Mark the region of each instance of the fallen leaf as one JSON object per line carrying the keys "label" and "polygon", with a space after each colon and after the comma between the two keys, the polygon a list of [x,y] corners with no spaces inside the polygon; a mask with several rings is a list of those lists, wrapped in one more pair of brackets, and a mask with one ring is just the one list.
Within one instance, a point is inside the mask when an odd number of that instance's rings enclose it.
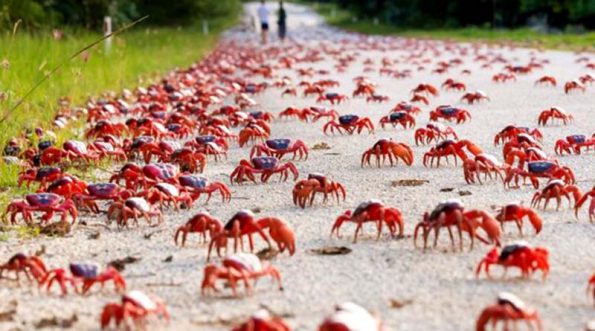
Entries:
{"label": "fallen leaf", "polygon": [[350,248],[342,246],[326,246],[321,248],[315,249],[310,249],[310,253],[311,252],[318,255],[345,255],[351,253],[352,251]]}
{"label": "fallen leaf", "polygon": [[144,234],[144,239],[148,239],[147,240],[151,239],[152,236],[156,234],[164,231],[164,229],[160,229],[158,230],[157,230]]}
{"label": "fallen leaf", "polygon": [[17,310],[18,302],[15,300],[11,300],[9,303],[10,308],[8,310],[0,312],[0,322],[9,322],[14,320],[14,315],[16,314]]}
{"label": "fallen leaf", "polygon": [[392,308],[398,309],[402,308],[407,305],[409,305],[413,303],[413,301],[412,299],[402,300],[394,299],[390,299],[389,302],[389,306]]}
{"label": "fallen leaf", "polygon": [[277,256],[279,253],[279,251],[273,248],[265,248],[256,253],[260,260],[270,260]]}
{"label": "fallen leaf", "polygon": [[454,190],[454,188],[442,188],[441,187],[440,192],[450,192]]}
{"label": "fallen leaf", "polygon": [[146,286],[151,287],[180,287],[181,285],[181,283],[176,283],[171,282],[167,283],[147,283]]}
{"label": "fallen leaf", "polygon": [[256,208],[252,208],[251,211],[256,214],[260,213],[261,212],[261,208],[259,207],[254,207]]}
{"label": "fallen leaf", "polygon": [[465,196],[472,195],[472,192],[464,190],[458,192],[460,196]]}
{"label": "fallen leaf", "polygon": [[70,318],[61,319],[54,316],[50,318],[44,318],[34,323],[34,325],[37,329],[49,327],[52,328],[60,327],[58,328],[71,328],[78,320],[77,314],[73,314]]}
{"label": "fallen leaf", "polygon": [[173,257],[174,256],[170,255],[164,259],[163,262],[164,262],[168,263],[173,261]]}
{"label": "fallen leaf", "polygon": [[46,247],[45,245],[41,245],[40,249],[36,251],[35,251],[34,255],[39,257],[45,254],[46,252]]}
{"label": "fallen leaf", "polygon": [[399,180],[391,181],[391,186],[395,187],[402,186],[420,186],[426,183],[429,183],[429,180],[421,179],[401,179],[403,180]]}
{"label": "fallen leaf", "polygon": [[311,149],[314,150],[327,150],[332,148],[326,143],[324,142],[320,142],[322,143],[317,143],[313,145]]}
{"label": "fallen leaf", "polygon": [[126,265],[129,264],[135,263],[141,260],[141,259],[142,258],[138,257],[127,256],[126,258],[113,260],[108,263],[108,266],[112,266],[113,267],[119,271],[123,271],[124,270]]}
{"label": "fallen leaf", "polygon": [[341,155],[341,153],[335,152],[332,152],[328,153],[324,153],[324,155],[328,155],[333,156]]}
{"label": "fallen leaf", "polygon": [[96,232],[89,234],[88,239],[92,240],[96,240],[99,239],[101,233],[99,232]]}
{"label": "fallen leaf", "polygon": [[62,237],[69,233],[71,229],[71,225],[69,222],[65,221],[62,221],[58,222],[52,223],[46,226],[42,226],[40,232],[42,234],[49,236],[57,236]]}

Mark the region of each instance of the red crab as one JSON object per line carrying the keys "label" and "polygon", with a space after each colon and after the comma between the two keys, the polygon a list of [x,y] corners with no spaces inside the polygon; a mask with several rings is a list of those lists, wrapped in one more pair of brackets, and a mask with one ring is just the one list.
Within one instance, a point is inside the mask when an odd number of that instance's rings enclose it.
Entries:
{"label": "red crab", "polygon": [[545,126],[548,121],[557,119],[562,121],[565,126],[568,123],[573,121],[574,119],[573,115],[558,107],[551,107],[550,109],[544,110],[541,112],[538,118],[538,125]]}
{"label": "red crab", "polygon": [[308,121],[308,116],[309,112],[308,112],[306,107],[305,109],[301,109],[292,106],[287,108],[279,114],[279,118],[283,119],[284,118],[291,118],[295,117],[301,121],[306,122]]}
{"label": "red crab", "polygon": [[39,257],[32,255],[33,256],[28,256],[22,253],[17,253],[10,258],[6,263],[0,264],[0,279],[9,279],[3,274],[6,273],[13,272],[16,280],[18,284],[20,281],[20,274],[24,274],[29,281],[33,277],[38,282],[40,282],[46,274],[47,270],[45,264]]}
{"label": "red crab", "polygon": [[591,198],[591,202],[588,209],[589,218],[591,222],[595,222],[595,186],[593,186],[592,189],[584,194],[581,199],[576,202],[575,207],[575,215],[578,219],[578,213],[583,204],[590,198]]}
{"label": "red crab", "polygon": [[410,100],[409,101],[409,102],[416,103],[422,103],[426,105],[429,105],[429,101],[427,97],[419,94],[414,94]]}
{"label": "red crab", "polygon": [[565,83],[564,88],[565,94],[569,94],[573,91],[578,90],[584,92],[586,91],[586,88],[584,84],[577,80],[573,80]]}
{"label": "red crab", "polygon": [[442,83],[441,87],[445,89],[447,91],[453,90],[460,91],[464,91],[466,90],[466,86],[464,83],[456,81],[452,78],[448,78]]}
{"label": "red crab", "polygon": [[248,236],[249,240],[250,250],[253,251],[254,247],[252,236],[253,233],[258,233],[269,246],[271,246],[269,238],[265,234],[263,230],[258,224],[260,220],[255,220],[255,214],[249,210],[242,210],[233,215],[232,217],[219,232],[212,235],[209,246],[207,259],[210,260],[211,251],[214,244],[216,244],[218,256],[221,256],[220,252],[220,248],[227,247],[227,238],[233,238],[234,242],[234,252],[238,252],[238,245],[241,241],[241,245],[243,249],[243,240],[241,240],[242,236]]}
{"label": "red crab", "polygon": [[26,195],[24,200],[13,200],[7,207],[5,214],[10,214],[10,220],[12,224],[16,224],[16,215],[21,214],[24,220],[29,224],[32,220],[32,213],[37,212],[42,212],[46,213],[41,217],[42,222],[46,222],[52,218],[55,212],[62,213],[61,220],[65,222],[69,213],[71,215],[73,224],[75,223],[78,213],[76,207],[71,199],[64,199],[59,195],[52,193],[36,193]]}
{"label": "red crab", "polygon": [[418,223],[414,230],[414,246],[417,247],[417,237],[419,229],[422,229],[422,234],[424,242],[424,250],[426,250],[428,238],[431,230],[435,230],[434,247],[437,246],[439,231],[442,227],[448,228],[453,248],[455,245],[454,238],[452,235],[451,226],[454,226],[458,231],[461,252],[463,249],[463,240],[462,233],[463,229],[468,230],[471,239],[470,248],[472,250],[474,243],[474,239],[476,235],[474,231],[476,227],[469,221],[477,215],[470,215],[468,218],[465,214],[464,207],[461,201],[456,199],[451,199],[440,203],[433,209],[431,213],[425,212],[423,216],[423,220]]}
{"label": "red crab", "polygon": [[254,174],[261,174],[261,182],[266,183],[271,176],[277,173],[281,174],[280,178],[284,181],[287,180],[290,171],[294,176],[294,180],[297,180],[299,173],[293,162],[280,163],[279,159],[272,157],[261,157],[253,157],[250,161],[245,160],[241,160],[239,164],[230,175],[231,184],[235,182],[240,183],[244,182],[246,177],[253,182],[256,182]]}
{"label": "red crab", "polygon": [[465,101],[469,104],[479,103],[481,101],[486,100],[490,100],[490,98],[483,91],[477,90],[477,91],[464,94],[461,98],[462,101]]}
{"label": "red crab", "polygon": [[502,230],[504,227],[504,222],[515,222],[520,233],[523,237],[522,225],[523,227],[523,218],[527,217],[534,229],[535,229],[536,235],[539,234],[542,228],[542,218],[538,215],[536,211],[529,207],[523,206],[517,203],[511,203],[504,206],[497,212],[496,219],[501,224]]}
{"label": "red crab", "polygon": [[482,153],[477,155],[472,159],[470,158],[463,162],[463,169],[465,181],[469,184],[475,183],[476,178],[481,185],[482,183],[480,175],[483,173],[484,175],[484,180],[489,176],[490,180],[494,174],[493,178],[497,179],[499,176],[503,181],[504,179],[502,172],[505,168],[494,156],[489,154]]}
{"label": "red crab", "polygon": [[308,116],[312,116],[312,122],[316,122],[322,118],[330,118],[330,120],[336,120],[339,116],[338,112],[337,111],[333,109],[329,109],[318,107],[311,107],[307,108],[303,108],[308,110]]}
{"label": "red crab", "polygon": [[435,122],[436,123],[428,123],[425,128],[418,128],[414,134],[416,145],[423,144],[428,144],[432,142],[442,140],[447,139],[451,134],[455,140],[459,138],[453,128],[449,126],[445,127],[439,123]]}
{"label": "red crab", "polygon": [[[138,217],[142,215],[150,226],[159,226],[163,221],[163,214],[155,207],[150,205],[144,198],[138,197],[132,197],[127,199],[123,202],[119,201],[113,202],[109,208],[107,213],[109,218],[113,217],[115,218],[119,227],[128,226],[128,219],[134,219],[135,225],[138,225]],[[151,225],[151,217],[157,217],[158,221],[155,225]]]}
{"label": "red crab", "polygon": [[47,188],[38,190],[38,192],[53,193],[60,195],[68,199],[72,197],[75,194],[80,193],[84,191],[88,185],[86,182],[81,180],[74,176],[70,175],[64,175],[64,176],[56,180],[50,184]]}
{"label": "red crab", "polygon": [[124,123],[113,123],[107,120],[101,120],[97,122],[85,132],[85,139],[89,139],[105,135],[112,135],[118,137],[120,137],[129,130]]}
{"label": "red crab", "polygon": [[[539,314],[533,309],[529,308],[517,297],[510,293],[499,293],[498,299],[496,303],[487,307],[483,310],[477,320],[475,331],[484,331],[488,330],[488,325],[492,325],[492,330],[496,330],[498,321],[501,321],[505,328],[508,328],[510,324],[513,324],[513,330],[518,325],[514,324],[518,321],[522,321],[529,325],[531,330],[542,331],[542,323]],[[535,330],[533,327],[533,322],[535,325]]]}
{"label": "red crab", "polygon": [[97,154],[99,159],[103,159],[109,157],[110,157],[115,161],[119,162],[123,162],[127,161],[127,157],[125,151],[120,147],[115,147],[110,143],[103,141],[97,140],[89,145],[89,151]]}
{"label": "red crab", "polygon": [[420,94],[425,93],[426,95],[437,96],[439,93],[437,88],[432,85],[428,84],[419,84],[410,92],[413,94]]}
{"label": "red crab", "polygon": [[183,225],[178,228],[175,233],[174,237],[174,241],[177,246],[178,242],[178,239],[181,233],[181,247],[185,246],[186,238],[189,233],[195,233],[202,234],[203,243],[206,243],[206,236],[208,232],[211,237],[215,234],[221,231],[223,227],[223,223],[219,220],[211,216],[208,212],[204,211],[198,213],[192,217]]}
{"label": "red crab", "polygon": [[348,100],[349,98],[345,95],[337,93],[325,93],[324,95],[320,95],[315,102],[320,103],[326,101],[330,102],[332,105],[339,104],[344,101]]}
{"label": "red crab", "polygon": [[521,269],[522,277],[528,279],[537,270],[541,270],[545,281],[549,272],[549,268],[548,250],[542,247],[538,247],[532,248],[527,242],[518,242],[503,247],[502,250],[495,248],[491,249],[481,261],[476,268],[476,275],[478,278],[483,268],[488,277],[491,278],[489,271],[491,265],[495,264],[503,266],[505,270],[511,267],[516,267]]}
{"label": "red crab", "polygon": [[508,125],[499,132],[499,133],[495,135],[494,139],[494,143],[497,147],[501,142],[505,143],[511,141],[516,140],[519,135],[523,134],[528,135],[533,138],[538,140],[542,140],[543,136],[541,132],[537,129],[532,130],[527,127],[521,127],[514,125]]}
{"label": "red crab", "polygon": [[203,281],[201,285],[201,292],[204,296],[210,292],[219,292],[216,286],[216,282],[220,279],[227,281],[229,287],[231,287],[233,295],[238,297],[237,284],[239,281],[243,282],[247,294],[252,293],[252,287],[251,280],[255,281],[260,278],[266,276],[271,276],[277,283],[280,290],[283,290],[281,279],[281,274],[278,269],[266,262],[261,262],[259,258],[254,254],[242,253],[238,253],[227,257],[222,260],[222,266],[218,266],[214,264],[208,264],[204,269],[204,274]]}
{"label": "red crab", "polygon": [[357,84],[356,88],[353,92],[351,96],[356,97],[363,95],[368,96],[374,95],[375,91],[375,85],[371,83],[367,82],[364,81]]}
{"label": "red crab", "polygon": [[185,191],[189,192],[193,200],[195,201],[200,198],[200,194],[207,194],[207,203],[211,197],[214,192],[218,192],[221,196],[223,202],[229,202],[231,199],[231,192],[227,186],[224,183],[216,181],[210,182],[206,177],[194,175],[181,175],[178,179],[179,183]]}
{"label": "red crab", "polygon": [[64,156],[72,161],[76,161],[83,160],[86,162],[97,161],[99,157],[99,154],[94,153],[90,150],[87,147],[84,142],[73,140],[67,140],[63,145]]}
{"label": "red crab", "polygon": [[160,182],[165,182],[175,184],[179,175],[179,170],[177,166],[172,164],[166,163],[152,163],[145,165],[142,169],[142,174],[138,175],[138,184],[139,184],[146,189]]}
{"label": "red crab", "polygon": [[455,141],[450,139],[446,139],[439,143],[424,154],[423,163],[427,168],[428,160],[430,161],[429,166],[432,167],[436,158],[437,160],[437,167],[439,167],[441,158],[445,157],[448,163],[448,156],[453,156],[455,161],[455,166],[457,163],[457,157],[461,159],[464,163],[468,158],[467,154],[463,151],[465,147],[472,155],[476,156],[482,153],[480,148],[469,140],[465,140]]}
{"label": "red crab", "polygon": [[516,75],[512,73],[501,73],[497,74],[492,77],[492,81],[496,83],[504,83],[510,81],[516,81]]}
{"label": "red crab", "polygon": [[339,237],[339,230],[344,222],[352,222],[357,224],[353,242],[356,243],[359,232],[362,231],[363,224],[367,222],[372,222],[376,223],[377,229],[377,240],[380,239],[383,223],[386,223],[389,229],[391,236],[394,236],[397,231],[398,226],[399,236],[403,235],[404,221],[402,215],[399,209],[390,207],[387,207],[379,200],[372,199],[361,203],[353,212],[351,210],[347,210],[336,219],[331,231],[331,236],[336,232],[337,237]]}
{"label": "red crab", "polygon": [[239,132],[238,141],[239,146],[242,147],[249,142],[253,142],[265,139],[269,137],[270,133],[270,128],[267,123],[261,120],[260,121],[252,122],[247,125]]}
{"label": "red crab", "polygon": [[335,311],[325,318],[325,319],[319,327],[317,331],[357,331],[361,330],[372,331],[384,331],[381,320],[371,314],[365,309],[360,306],[350,302],[345,302],[335,307]]}
{"label": "red crab", "polygon": [[371,165],[371,159],[373,155],[375,157],[377,166],[380,167],[385,163],[387,156],[392,167],[395,160],[397,164],[399,159],[403,161],[408,166],[412,165],[414,158],[412,149],[406,144],[386,139],[380,139],[369,149],[363,153],[361,161],[361,166],[367,165]]}
{"label": "red crab", "polygon": [[165,305],[159,298],[148,295],[140,291],[135,290],[122,295],[121,303],[110,302],[104,306],[100,318],[100,324],[102,329],[108,328],[113,320],[117,328],[123,325],[127,325],[130,320],[137,326],[146,325],[145,319],[149,316],[153,315],[161,317],[167,321],[169,320],[169,314]]}
{"label": "red crab", "polygon": [[581,154],[581,148],[585,148],[587,152],[591,147],[595,147],[595,137],[588,138],[586,135],[578,134],[567,136],[565,139],[560,139],[555,142],[555,150],[556,154],[561,155],[565,153],[572,154],[573,152],[576,154]]}
{"label": "red crab", "polygon": [[384,116],[380,119],[379,123],[384,130],[386,124],[390,124],[394,127],[401,125],[405,129],[409,128],[413,128],[416,124],[415,118],[407,112],[403,111],[398,111],[396,112],[392,112],[388,115]]}
{"label": "red crab", "polygon": [[456,120],[457,124],[463,123],[471,119],[471,115],[467,110],[450,106],[451,105],[443,105],[438,107],[433,111],[430,112],[430,121],[438,121],[439,119],[443,119],[449,122]]}
{"label": "red crab", "polygon": [[18,175],[18,187],[21,187],[24,182],[27,188],[29,188],[31,182],[39,182],[39,189],[45,189],[47,184],[52,182],[58,179],[64,175],[61,169],[57,167],[43,167],[37,168],[28,169]]}
{"label": "red crab", "polygon": [[[49,292],[55,281],[60,286],[62,295],[66,295],[68,293],[67,284],[70,284],[75,288],[76,292],[79,292],[84,295],[88,293],[92,286],[96,283],[100,283],[103,290],[105,282],[112,281],[117,292],[125,291],[126,287],[126,284],[124,279],[116,269],[110,266],[101,271],[99,265],[92,263],[70,263],[69,268],[71,275],[67,274],[66,270],[62,269],[55,269],[49,271],[40,283],[40,286],[46,286]],[[77,282],[83,282],[80,292],[77,286]]]}
{"label": "red crab", "polygon": [[297,96],[297,90],[294,88],[286,88],[281,94],[282,97],[286,95]]}
{"label": "red crab", "polygon": [[534,85],[546,85],[555,86],[557,85],[557,81],[553,76],[549,76],[545,75],[547,76],[542,76],[542,77],[535,81]]}
{"label": "red crab", "polygon": [[374,127],[372,121],[367,117],[363,117],[361,118],[357,115],[343,115],[338,117],[338,122],[332,120],[326,123],[323,128],[323,131],[326,135],[328,130],[333,134],[336,129],[341,135],[344,131],[350,135],[356,132],[359,134],[363,131],[364,128],[368,129],[369,134],[374,132]]}
{"label": "red crab", "polygon": [[93,213],[99,213],[100,211],[98,206],[96,203],[97,200],[109,200],[114,201],[126,199],[132,196],[134,194],[129,190],[124,189],[113,183],[98,183],[88,185],[84,191],[73,195],[73,199],[79,206],[83,205],[90,209]]}
{"label": "red crab", "polygon": [[370,103],[371,102],[375,102],[380,103],[387,102],[391,99],[388,96],[376,94],[369,95],[371,96],[366,97],[366,102]]}
{"label": "red crab", "polygon": [[[205,154],[201,152],[196,152],[188,148],[180,148],[182,149],[177,149],[167,158],[162,158],[162,161],[170,162],[179,166],[182,171],[187,171],[192,173],[199,172],[203,173],[207,163],[207,159]],[[215,150],[212,155],[215,155],[215,160],[217,160],[219,155],[221,154],[226,156],[226,152],[222,150]],[[219,147],[213,143],[212,149],[216,149]]]}
{"label": "red crab", "polygon": [[[508,168],[504,183],[505,187],[512,188],[519,188],[519,178],[529,179],[535,189],[539,189],[539,178],[556,179],[561,179],[567,184],[575,184],[575,176],[573,171],[569,167],[560,165],[555,162],[546,160],[542,160],[540,161],[532,161],[527,163],[527,170],[520,168]],[[511,186],[514,180],[515,185]]]}
{"label": "red crab", "polygon": [[326,176],[318,173],[313,173],[308,175],[308,178],[297,182],[294,187],[292,192],[294,205],[295,204],[304,209],[309,199],[309,205],[311,206],[317,193],[323,193],[324,197],[322,201],[327,202],[329,193],[334,195],[338,203],[340,200],[340,195],[342,195],[344,201],[346,197],[346,191],[344,187],[341,183],[329,180]]}
{"label": "red crab", "polygon": [[175,209],[178,210],[180,202],[184,204],[185,208],[188,209],[191,207],[194,200],[188,192],[182,191],[175,185],[167,183],[157,183],[152,187],[148,190],[140,193],[141,196],[146,196],[147,201],[151,204],[159,203],[160,209],[163,210],[164,204],[167,203],[174,206]]}
{"label": "red crab", "polygon": [[284,155],[289,153],[293,153],[293,160],[297,156],[300,161],[303,157],[306,161],[308,157],[308,148],[302,140],[297,139],[292,143],[291,139],[270,139],[266,140],[265,144],[257,144],[253,146],[250,153],[250,157],[263,155],[273,156],[279,159],[282,159]]}
{"label": "red crab", "polygon": [[272,316],[267,310],[261,309],[254,314],[245,322],[239,325],[234,327],[231,331],[291,331],[291,329],[281,318],[276,316]]}
{"label": "red crab", "polygon": [[[531,202],[531,206],[535,207],[539,207],[540,203],[544,200],[543,210],[547,209],[548,204],[551,199],[556,199],[557,203],[556,210],[559,210],[562,198],[564,196],[573,207],[582,197],[582,193],[578,187],[574,185],[569,185],[560,180],[551,180],[542,190],[535,192]],[[574,204],[572,204],[571,196],[574,200]]]}
{"label": "red crab", "polygon": [[403,111],[413,115],[417,115],[421,112],[421,108],[414,105],[408,102],[404,101],[403,101],[401,102],[400,102],[391,109],[391,112],[396,112]]}

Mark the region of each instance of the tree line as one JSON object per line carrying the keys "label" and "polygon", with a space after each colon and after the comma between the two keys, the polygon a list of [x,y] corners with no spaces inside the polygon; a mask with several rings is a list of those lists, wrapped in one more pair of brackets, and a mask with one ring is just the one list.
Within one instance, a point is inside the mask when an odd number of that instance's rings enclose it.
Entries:
{"label": "tree line", "polygon": [[0,0],[0,29],[8,28],[19,19],[24,27],[35,29],[47,27],[68,26],[81,27],[89,29],[101,30],[104,16],[111,16],[113,21],[117,24],[124,24],[142,16],[149,15],[148,23],[156,25],[185,25],[204,18],[215,19],[229,16],[239,12],[241,5],[239,0]]}
{"label": "tree line", "polygon": [[532,22],[544,22],[548,27],[563,29],[569,26],[576,26],[588,29],[595,29],[595,0],[326,0],[326,2],[337,2],[341,7],[350,9],[359,16],[369,18],[377,18],[398,26],[426,28],[450,28],[474,26],[512,28],[525,26]]}

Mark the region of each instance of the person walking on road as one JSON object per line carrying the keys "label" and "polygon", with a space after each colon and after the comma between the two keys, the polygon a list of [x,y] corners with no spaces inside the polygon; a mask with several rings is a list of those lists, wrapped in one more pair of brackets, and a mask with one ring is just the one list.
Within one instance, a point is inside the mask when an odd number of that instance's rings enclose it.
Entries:
{"label": "person walking on road", "polygon": [[278,35],[281,42],[284,42],[286,35],[286,23],[287,15],[285,10],[283,6],[283,1],[279,1],[278,20],[277,22],[278,26]]}
{"label": "person walking on road", "polygon": [[261,24],[261,38],[262,44],[267,44],[269,25],[268,21],[268,17],[270,12],[267,6],[266,5],[265,0],[261,0],[261,4],[258,9],[257,13]]}

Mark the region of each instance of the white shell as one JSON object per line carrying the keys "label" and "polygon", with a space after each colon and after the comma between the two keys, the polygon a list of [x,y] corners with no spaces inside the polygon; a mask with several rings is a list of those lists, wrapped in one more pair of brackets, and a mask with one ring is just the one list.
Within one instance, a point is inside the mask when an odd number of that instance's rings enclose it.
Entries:
{"label": "white shell", "polygon": [[170,196],[175,197],[179,196],[179,192],[178,188],[171,184],[167,183],[159,183],[155,185],[158,186],[160,190],[167,192]]}
{"label": "white shell", "polygon": [[507,302],[517,309],[522,310],[526,310],[526,306],[524,302],[515,295],[511,293],[507,292],[500,292],[498,296],[498,300]]}
{"label": "white shell", "polygon": [[133,201],[134,204],[138,206],[138,208],[142,211],[148,212],[150,211],[150,207],[148,203],[144,198],[137,197],[133,197],[128,199],[128,200]]}
{"label": "white shell", "polygon": [[337,311],[327,318],[327,321],[335,323],[339,323],[347,327],[351,331],[375,331],[379,330],[380,325],[379,321],[366,310],[360,306],[351,302],[347,302],[337,306]]}
{"label": "white shell", "polygon": [[226,257],[226,260],[230,260],[237,263],[241,265],[246,269],[250,271],[262,271],[262,265],[260,259],[256,255],[248,253],[237,253],[230,256]]}
{"label": "white shell", "polygon": [[134,290],[125,294],[124,297],[129,300],[134,302],[135,303],[139,306],[146,310],[155,310],[157,307],[156,303],[148,296],[144,293],[140,291],[136,290]]}
{"label": "white shell", "polygon": [[459,205],[464,206],[461,200],[454,198],[450,199],[448,199],[443,202],[443,204],[461,204]]}

